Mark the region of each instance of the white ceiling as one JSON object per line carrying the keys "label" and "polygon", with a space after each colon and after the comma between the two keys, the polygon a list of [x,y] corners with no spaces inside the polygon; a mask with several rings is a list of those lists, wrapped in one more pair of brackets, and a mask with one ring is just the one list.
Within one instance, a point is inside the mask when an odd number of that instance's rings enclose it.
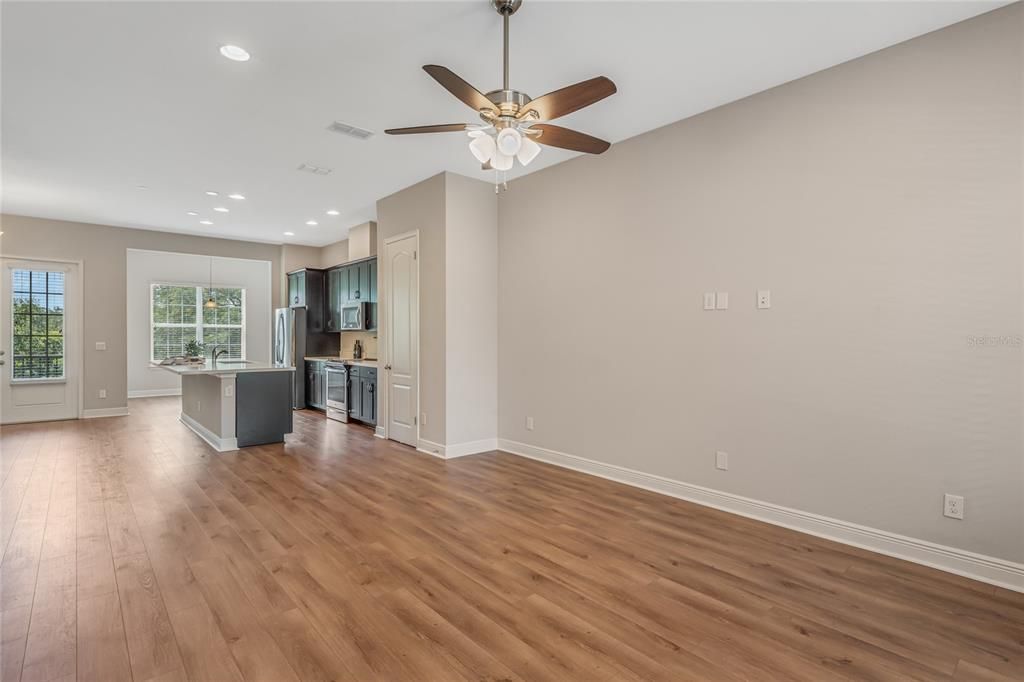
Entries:
{"label": "white ceiling", "polygon": [[[489,179],[470,155],[462,134],[391,137],[382,134],[387,127],[474,121],[473,114],[419,68],[428,63],[444,64],[483,91],[500,87],[500,19],[485,0],[461,2],[213,3],[2,3],[2,202],[7,213],[265,241],[322,245],[345,237],[349,227],[375,217],[375,200],[443,170]],[[1006,4],[1002,2],[548,2],[528,0],[512,21],[511,86],[535,96],[602,73],[617,82],[617,95],[558,122],[615,142]],[[335,119],[376,132],[364,142],[325,130]],[[218,55],[219,45],[239,44],[252,52],[252,61],[237,64]],[[546,147],[530,171],[571,158],[571,153]],[[301,162],[334,169],[327,177],[297,172]],[[244,193],[248,200],[212,199],[204,190]],[[212,212],[220,204],[232,210],[227,215]],[[323,213],[333,207],[342,213],[336,218]]]}

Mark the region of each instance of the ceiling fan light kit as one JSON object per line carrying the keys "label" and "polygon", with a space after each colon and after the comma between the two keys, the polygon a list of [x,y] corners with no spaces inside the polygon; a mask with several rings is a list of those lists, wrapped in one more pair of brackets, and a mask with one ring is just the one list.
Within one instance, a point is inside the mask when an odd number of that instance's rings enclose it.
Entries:
{"label": "ceiling fan light kit", "polygon": [[449,132],[466,132],[470,138],[469,149],[484,168],[502,172],[512,169],[516,158],[523,167],[535,160],[543,145],[599,155],[609,148],[610,143],[580,132],[546,123],[595,103],[615,93],[617,88],[610,79],[600,76],[552,92],[535,99],[510,87],[509,70],[509,19],[522,6],[522,0],[489,0],[493,7],[503,19],[503,87],[483,94],[446,67],[426,64],[423,69],[453,95],[476,111],[483,124],[448,124],[389,129],[384,132],[391,135]]}

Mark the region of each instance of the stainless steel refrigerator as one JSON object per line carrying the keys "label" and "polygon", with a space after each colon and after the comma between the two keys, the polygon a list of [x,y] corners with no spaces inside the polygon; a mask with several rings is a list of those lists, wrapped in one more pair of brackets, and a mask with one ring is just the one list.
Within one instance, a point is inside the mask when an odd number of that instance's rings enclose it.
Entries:
{"label": "stainless steel refrigerator", "polygon": [[280,308],[275,310],[274,321],[274,334],[273,363],[277,366],[287,366],[294,367],[292,400],[294,409],[302,409],[306,407],[306,383],[305,356],[333,356],[338,354],[338,334],[310,332],[307,327],[307,310],[303,308]]}

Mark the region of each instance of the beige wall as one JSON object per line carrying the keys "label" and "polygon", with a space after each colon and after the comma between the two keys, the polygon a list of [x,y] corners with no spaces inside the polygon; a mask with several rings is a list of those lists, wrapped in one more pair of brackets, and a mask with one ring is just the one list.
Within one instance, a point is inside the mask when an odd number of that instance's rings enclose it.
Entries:
{"label": "beige wall", "polygon": [[484,441],[492,441],[481,446],[484,450],[496,448],[498,397],[498,377],[497,296],[498,282],[497,225],[498,203],[492,184],[447,172],[446,181],[445,297],[446,302],[446,449]]}
{"label": "beige wall", "polygon": [[[377,202],[377,253],[384,253],[384,239],[419,230],[420,438],[424,449],[465,447],[483,440],[495,441],[497,431],[497,204],[491,184],[445,172]],[[379,319],[378,345],[380,357],[386,357],[386,319]]]}
{"label": "beige wall", "polygon": [[[1022,154],[1021,11],[1020,3],[615,145],[604,156],[579,158],[516,180],[499,202],[500,437],[1002,558],[1024,561],[1024,445],[1022,441]],[[966,495],[966,519],[958,522],[941,516],[945,492]],[[728,311],[702,311],[703,291],[729,291]],[[755,310],[756,290],[771,289],[772,309]],[[972,346],[971,337],[1011,337],[1011,342]],[[715,450],[729,452],[729,471],[714,469]],[[527,415],[537,420],[534,432],[523,428]]]}
{"label": "beige wall", "polygon": [[323,247],[319,251],[319,259],[320,267],[327,268],[349,261],[349,240],[345,239]]}
{"label": "beige wall", "polygon": [[[127,248],[266,260],[272,262],[272,278],[280,278],[281,248],[276,245],[208,238],[179,234],[7,215],[2,215],[2,252],[4,256],[75,260],[83,261],[83,379],[84,409],[113,409],[127,406],[127,367],[126,276]],[[106,341],[107,351],[95,351],[96,341]],[[106,388],[108,398],[100,399],[97,392]]]}
{"label": "beige wall", "polygon": [[[377,252],[384,253],[383,240],[403,233],[419,231],[419,359],[420,371],[419,384],[420,438],[441,445],[445,443],[446,366],[445,333],[446,308],[445,301],[445,174],[441,173],[377,202]],[[381,357],[386,357],[387,322],[382,314],[378,327],[378,340]],[[385,406],[381,405],[377,408],[383,419]]]}

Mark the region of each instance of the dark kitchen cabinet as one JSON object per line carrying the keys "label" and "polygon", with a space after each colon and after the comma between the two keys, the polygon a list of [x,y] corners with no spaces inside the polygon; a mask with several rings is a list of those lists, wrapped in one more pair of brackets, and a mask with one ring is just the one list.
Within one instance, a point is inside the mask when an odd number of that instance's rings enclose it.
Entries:
{"label": "dark kitchen cabinet", "polygon": [[289,307],[303,307],[306,305],[305,292],[305,282],[306,274],[304,270],[288,273],[288,303]]}
{"label": "dark kitchen cabinet", "polygon": [[288,298],[290,308],[307,308],[307,332],[320,332],[327,331],[325,323],[325,302],[324,297],[325,281],[324,270],[306,268],[288,273]]}
{"label": "dark kitchen cabinet", "polygon": [[349,418],[371,424],[376,424],[377,418],[377,368],[353,365],[349,368]]}
{"label": "dark kitchen cabinet", "polygon": [[325,282],[324,286],[325,296],[325,331],[336,332],[341,331],[341,309],[344,304],[350,302],[359,302],[372,303],[367,312],[367,329],[376,330],[376,306],[378,293],[377,284],[377,258],[373,258],[346,265],[339,265],[324,272]]}
{"label": "dark kitchen cabinet", "polygon": [[335,267],[326,272],[326,331],[335,332],[341,331],[341,307],[345,300],[344,290],[347,294],[348,272],[345,267]]}
{"label": "dark kitchen cabinet", "polygon": [[326,392],[325,363],[321,361],[306,361],[306,384],[307,406],[321,410],[326,410]]}

